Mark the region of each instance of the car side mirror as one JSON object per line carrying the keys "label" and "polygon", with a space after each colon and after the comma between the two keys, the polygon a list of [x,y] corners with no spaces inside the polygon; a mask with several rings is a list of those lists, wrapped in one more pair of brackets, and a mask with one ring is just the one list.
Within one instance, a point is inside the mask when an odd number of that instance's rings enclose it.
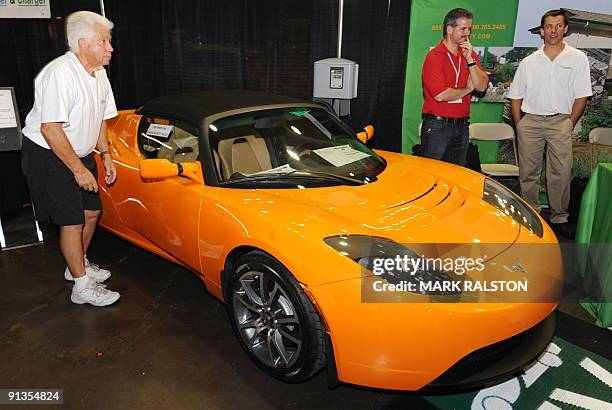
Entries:
{"label": "car side mirror", "polygon": [[163,179],[175,176],[183,176],[197,183],[203,184],[203,177],[200,163],[196,161],[192,162],[183,162],[173,163],[165,159],[145,159],[140,162],[140,174],[142,178],[149,179]]}
{"label": "car side mirror", "polygon": [[359,140],[365,144],[374,137],[374,126],[372,125],[368,125],[364,127],[364,130],[356,134]]}

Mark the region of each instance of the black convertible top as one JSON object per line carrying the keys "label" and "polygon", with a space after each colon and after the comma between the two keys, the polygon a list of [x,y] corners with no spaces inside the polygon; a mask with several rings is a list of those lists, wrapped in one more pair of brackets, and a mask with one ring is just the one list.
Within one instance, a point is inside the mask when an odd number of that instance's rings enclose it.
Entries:
{"label": "black convertible top", "polygon": [[136,111],[137,114],[169,116],[173,118],[198,124],[205,118],[211,115],[238,109],[245,109],[259,106],[283,104],[312,104],[312,101],[254,91],[238,90],[195,92],[159,97],[151,100]]}

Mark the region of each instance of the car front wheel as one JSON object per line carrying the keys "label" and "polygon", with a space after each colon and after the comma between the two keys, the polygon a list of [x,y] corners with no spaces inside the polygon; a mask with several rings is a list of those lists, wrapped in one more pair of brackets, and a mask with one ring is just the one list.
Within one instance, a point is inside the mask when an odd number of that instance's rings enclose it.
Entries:
{"label": "car front wheel", "polygon": [[325,355],[324,330],[319,316],[301,287],[286,268],[271,256],[259,251],[253,251],[239,258],[233,266],[229,292],[227,292],[226,302],[233,329],[241,345],[252,360],[269,375],[286,382],[298,382],[306,380],[324,367]]}

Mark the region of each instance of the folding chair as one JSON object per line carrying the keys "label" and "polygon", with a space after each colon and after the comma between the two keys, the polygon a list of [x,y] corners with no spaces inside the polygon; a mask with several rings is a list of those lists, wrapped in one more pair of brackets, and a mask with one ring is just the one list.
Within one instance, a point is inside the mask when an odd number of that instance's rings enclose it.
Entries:
{"label": "folding chair", "polygon": [[604,128],[598,127],[600,128],[595,128],[590,131],[589,136],[589,142],[593,144],[599,144],[603,145],[612,146],[612,128]]}
{"label": "folding chair", "polygon": [[519,172],[518,159],[515,136],[513,128],[509,125],[504,123],[471,123],[469,129],[469,136],[470,140],[492,141],[498,141],[511,140],[513,155],[513,164],[481,163],[482,173],[494,179],[517,179],[513,187],[509,187],[514,190],[519,186],[518,182]]}

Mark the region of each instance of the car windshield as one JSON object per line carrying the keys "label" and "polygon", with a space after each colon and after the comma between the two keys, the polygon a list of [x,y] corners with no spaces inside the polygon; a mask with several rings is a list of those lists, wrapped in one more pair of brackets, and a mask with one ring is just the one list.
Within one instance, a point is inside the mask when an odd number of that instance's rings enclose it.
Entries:
{"label": "car windshield", "polygon": [[220,183],[224,185],[243,186],[295,187],[297,185],[305,187],[347,184],[359,185],[375,181],[378,174],[383,171],[386,165],[384,160],[360,141],[348,127],[324,109],[314,107],[293,107],[265,110],[225,117],[211,123],[208,130],[211,147]]}

